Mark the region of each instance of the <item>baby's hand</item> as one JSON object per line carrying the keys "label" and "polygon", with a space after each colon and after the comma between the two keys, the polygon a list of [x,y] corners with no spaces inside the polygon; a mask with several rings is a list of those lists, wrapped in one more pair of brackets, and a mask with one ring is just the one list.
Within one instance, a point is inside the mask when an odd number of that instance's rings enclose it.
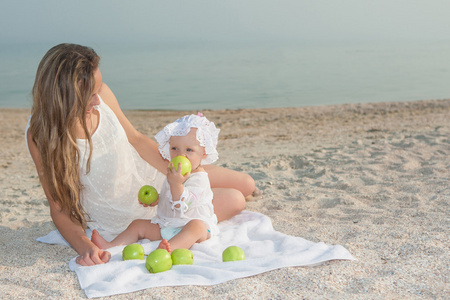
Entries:
{"label": "baby's hand", "polygon": [[182,174],[182,170],[181,163],[179,163],[178,168],[178,170],[176,170],[172,162],[171,162],[168,167],[167,174],[167,179],[170,185],[177,184],[181,185],[189,178],[190,174],[190,172],[186,173],[184,177]]}
{"label": "baby's hand", "polygon": [[181,163],[179,164],[178,169],[179,170],[175,170],[173,163],[170,163],[168,168],[167,177],[168,182],[170,186],[170,190],[172,195],[172,199],[179,199],[184,191],[183,183],[189,178],[190,174],[190,172],[186,174],[184,176],[180,173],[182,173]]}

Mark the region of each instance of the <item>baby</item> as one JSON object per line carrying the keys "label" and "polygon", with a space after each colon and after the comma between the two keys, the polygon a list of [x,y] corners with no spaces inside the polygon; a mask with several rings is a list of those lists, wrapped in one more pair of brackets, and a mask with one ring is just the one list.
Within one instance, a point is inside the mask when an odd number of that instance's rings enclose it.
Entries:
{"label": "baby", "polygon": [[167,170],[167,178],[160,193],[156,216],[150,220],[136,220],[131,223],[126,230],[119,234],[116,238],[109,242],[99,235],[98,231],[94,230],[91,238],[92,242],[102,249],[106,249],[114,246],[130,244],[142,239],[148,239],[152,241],[162,240],[158,248],[163,248],[170,252],[178,248],[184,248],[189,249],[192,245],[206,240],[218,233],[217,218],[214,212],[212,202],[213,196],[208,175],[201,165],[214,163],[218,158],[217,146],[219,129],[203,115],[187,115],[164,127],[155,137],[159,145],[159,151],[164,158],[169,160],[176,156],[184,156],[190,160],[192,168],[190,173],[182,175],[180,165],[177,172],[171,162]]}

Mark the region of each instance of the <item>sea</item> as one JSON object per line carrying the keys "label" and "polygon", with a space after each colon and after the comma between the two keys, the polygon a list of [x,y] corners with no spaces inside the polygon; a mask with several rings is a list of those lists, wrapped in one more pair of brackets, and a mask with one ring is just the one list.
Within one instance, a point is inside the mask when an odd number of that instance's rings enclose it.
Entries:
{"label": "sea", "polygon": [[[443,41],[331,41],[267,42],[192,42],[128,43],[95,43],[91,45],[101,57],[101,69],[104,82],[110,86],[123,109],[156,110],[189,110],[294,107],[357,103],[409,101],[450,98],[450,40]],[[12,45],[0,44],[0,108],[31,108],[31,91],[37,67],[41,58],[54,44],[37,43]]]}

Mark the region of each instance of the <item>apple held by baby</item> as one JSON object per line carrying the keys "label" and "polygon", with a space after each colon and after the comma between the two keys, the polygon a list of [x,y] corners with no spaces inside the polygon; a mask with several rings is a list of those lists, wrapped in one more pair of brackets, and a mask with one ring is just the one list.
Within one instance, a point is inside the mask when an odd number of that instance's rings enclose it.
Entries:
{"label": "apple held by baby", "polygon": [[138,198],[140,202],[144,204],[149,205],[155,202],[159,197],[157,190],[152,186],[148,185],[145,185],[141,187],[138,193]]}
{"label": "apple held by baby", "polygon": [[[138,198],[140,202],[144,204],[149,205],[155,202],[159,197],[157,190],[153,186],[147,185],[143,185],[140,189],[138,193]],[[181,173],[184,177],[186,174],[191,172],[191,164],[188,158],[181,156],[175,156],[171,161],[169,165],[170,168],[172,163],[177,172],[180,165],[181,165]]]}
{"label": "apple held by baby", "polygon": [[191,163],[188,158],[187,158],[184,156],[176,156],[170,161],[169,166],[170,168],[172,163],[176,171],[178,171],[179,166],[181,163],[181,173],[184,177],[187,173],[190,173],[191,171]]}

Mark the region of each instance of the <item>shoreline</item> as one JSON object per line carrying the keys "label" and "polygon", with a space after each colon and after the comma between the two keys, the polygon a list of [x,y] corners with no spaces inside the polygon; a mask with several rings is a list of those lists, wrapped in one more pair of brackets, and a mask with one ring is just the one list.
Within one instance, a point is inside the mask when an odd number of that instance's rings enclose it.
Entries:
{"label": "shoreline", "polygon": [[[358,261],[334,261],[310,268],[285,268],[213,286],[189,286],[156,288],[113,297],[118,299],[172,298],[186,297],[193,298],[338,298],[445,298],[448,292],[449,264],[448,237],[450,188],[450,99],[425,101],[349,104],[307,107],[224,110],[207,110],[201,111],[221,129],[218,147],[219,156],[218,165],[249,173],[264,194],[264,198],[247,203],[247,210],[263,213],[271,218],[274,228],[283,233],[329,244],[339,244],[347,248]],[[1,136],[0,164],[2,172],[0,176],[1,193],[0,204],[0,292],[6,299],[29,298],[85,298],[74,272],[69,271],[68,263],[76,254],[71,248],[40,244],[34,240],[54,229],[44,194],[39,184],[34,165],[25,148],[24,135],[29,109],[0,108]],[[185,114],[198,111],[124,110],[131,123],[141,132],[151,137],[166,124]]]}

